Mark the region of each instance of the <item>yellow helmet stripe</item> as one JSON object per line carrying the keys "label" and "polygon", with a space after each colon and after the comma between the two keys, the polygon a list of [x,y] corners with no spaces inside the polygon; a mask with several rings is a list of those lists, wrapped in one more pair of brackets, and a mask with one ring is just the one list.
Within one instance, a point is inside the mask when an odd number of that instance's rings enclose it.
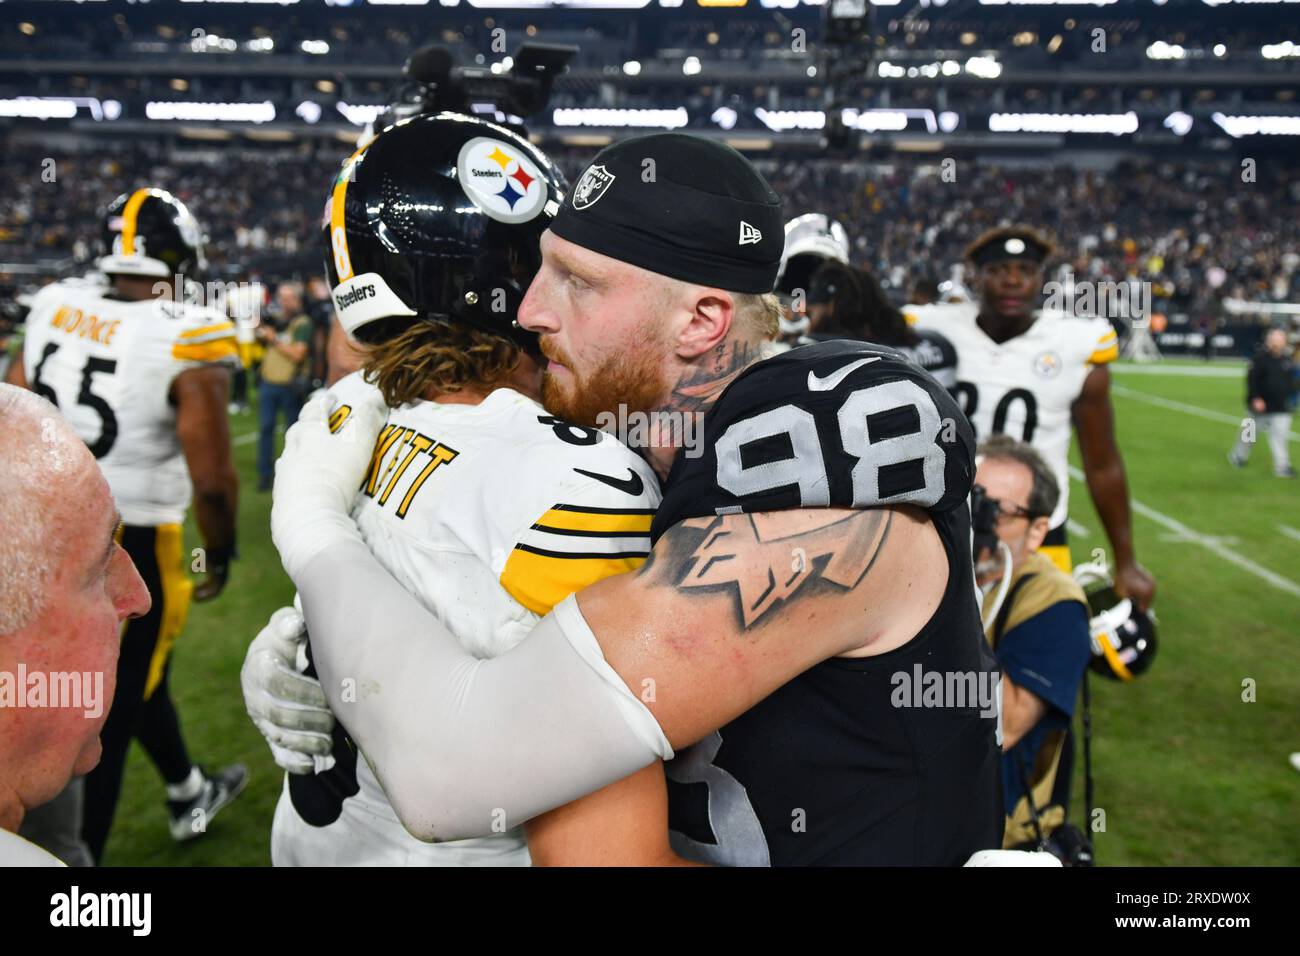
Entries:
{"label": "yellow helmet stripe", "polygon": [[1133,681],[1133,676],[1119,656],[1117,651],[1104,634],[1103,639],[1098,642],[1105,658],[1112,670],[1122,682]]}
{"label": "yellow helmet stripe", "polygon": [[135,191],[128,200],[123,210],[122,245],[122,255],[131,255],[135,254],[134,245],[134,240],[137,229],[138,212],[145,199],[151,195],[152,190],[148,188],[140,188]]}
{"label": "yellow helmet stripe", "polygon": [[353,276],[353,271],[347,246],[346,230],[344,223],[345,199],[347,187],[352,178],[354,165],[373,141],[373,137],[364,143],[345,161],[333,187],[330,211],[330,243],[339,283]]}

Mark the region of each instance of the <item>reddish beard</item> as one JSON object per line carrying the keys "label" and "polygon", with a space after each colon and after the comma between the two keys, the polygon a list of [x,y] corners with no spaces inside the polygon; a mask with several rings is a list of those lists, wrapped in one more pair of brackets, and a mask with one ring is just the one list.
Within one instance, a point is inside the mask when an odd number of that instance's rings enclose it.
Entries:
{"label": "reddish beard", "polygon": [[618,414],[619,405],[624,406],[628,413],[653,411],[664,401],[669,390],[662,366],[663,354],[647,341],[639,350],[611,355],[590,373],[580,375],[563,352],[543,338],[541,348],[544,355],[563,366],[572,377],[562,382],[547,371],[542,372],[542,404],[555,416],[580,425],[596,427],[602,413]]}

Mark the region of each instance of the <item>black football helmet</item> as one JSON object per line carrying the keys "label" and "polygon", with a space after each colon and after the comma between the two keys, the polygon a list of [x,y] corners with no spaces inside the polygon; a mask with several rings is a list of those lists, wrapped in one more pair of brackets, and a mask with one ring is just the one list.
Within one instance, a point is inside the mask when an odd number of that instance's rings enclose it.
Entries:
{"label": "black football helmet", "polygon": [[1116,593],[1110,573],[1102,564],[1088,563],[1074,567],[1073,575],[1087,595],[1091,612],[1090,627],[1093,655],[1088,665],[1093,672],[1109,678],[1127,682],[1149,669],[1157,652],[1156,621],[1153,613],[1140,611],[1129,599],[1120,599]]}
{"label": "black football helmet", "polygon": [[516,326],[517,307],[540,264],[539,240],[563,201],[566,185],[561,173],[543,153],[526,140],[495,124],[462,114],[443,112],[408,117],[384,129],[345,162],[334,183],[323,214],[327,274],[341,324],[351,334],[367,344],[385,340],[417,320],[466,324],[535,349],[537,336]]}
{"label": "black football helmet", "polygon": [[108,275],[118,274],[160,278],[170,278],[177,275],[192,277],[206,266],[203,250],[202,235],[198,222],[183,203],[165,190],[145,187],[120,196],[111,203],[105,215],[102,254],[97,263],[99,270]]}

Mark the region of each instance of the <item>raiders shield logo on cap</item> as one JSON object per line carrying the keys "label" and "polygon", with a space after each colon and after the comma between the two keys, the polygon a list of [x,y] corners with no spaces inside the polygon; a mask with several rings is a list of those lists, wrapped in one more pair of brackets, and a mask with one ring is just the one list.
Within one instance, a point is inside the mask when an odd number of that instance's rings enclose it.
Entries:
{"label": "raiders shield logo on cap", "polygon": [[615,179],[615,175],[610,173],[604,165],[591,165],[583,174],[576,185],[573,192],[573,208],[577,210],[583,210],[595,204],[606,191]]}

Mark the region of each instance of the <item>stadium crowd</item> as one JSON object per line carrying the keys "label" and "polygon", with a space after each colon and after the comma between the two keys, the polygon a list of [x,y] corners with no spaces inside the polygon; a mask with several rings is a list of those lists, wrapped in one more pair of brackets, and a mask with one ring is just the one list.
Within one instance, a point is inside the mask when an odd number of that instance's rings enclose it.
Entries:
{"label": "stadium crowd", "polygon": [[[1300,185],[1260,164],[1257,182],[1244,183],[1236,166],[1123,164],[1108,172],[1055,167],[1011,168],[957,159],[946,172],[941,160],[882,163],[789,157],[756,161],[792,214],[819,210],[846,224],[855,264],[874,270],[893,298],[902,299],[917,279],[946,280],[972,238],[1002,221],[1034,222],[1056,235],[1062,261],[1077,277],[1101,281],[1132,277],[1151,282],[1157,310],[1188,314],[1194,321],[1217,312],[1222,297],[1271,302],[1300,300]],[[320,192],[347,150],[332,140],[291,149],[265,150],[211,146],[168,151],[158,142],[132,141],[111,153],[59,153],[40,143],[7,142],[4,165],[8,181],[34,184],[0,197],[0,263],[48,262],[48,275],[61,274],[92,257],[96,238],[84,225],[96,221],[98,205],[133,182],[149,182],[169,190],[197,211],[206,229],[210,274],[227,279],[258,276],[270,281],[319,273]],[[572,181],[590,156],[588,149],[555,147],[549,151]],[[53,152],[53,181],[41,176]]]}

